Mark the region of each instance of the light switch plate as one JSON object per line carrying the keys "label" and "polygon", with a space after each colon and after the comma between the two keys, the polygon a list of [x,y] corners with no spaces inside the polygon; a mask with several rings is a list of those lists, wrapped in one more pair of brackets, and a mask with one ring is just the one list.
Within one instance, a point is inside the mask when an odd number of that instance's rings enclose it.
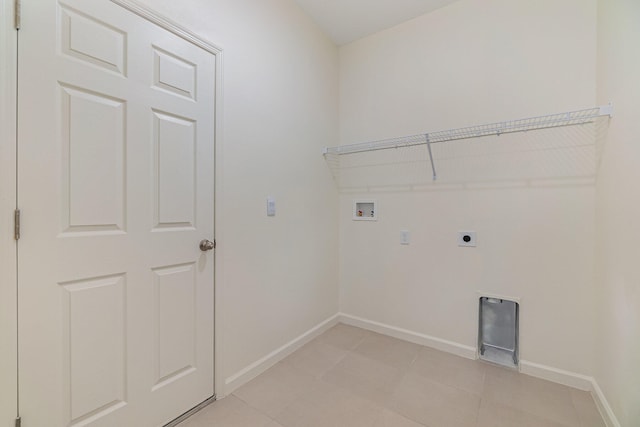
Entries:
{"label": "light switch plate", "polygon": [[275,199],[271,197],[268,197],[267,200],[267,216],[275,216],[276,210],[275,203]]}
{"label": "light switch plate", "polygon": [[410,243],[410,235],[409,231],[405,230],[402,230],[400,233],[400,244],[403,245],[409,245]]}

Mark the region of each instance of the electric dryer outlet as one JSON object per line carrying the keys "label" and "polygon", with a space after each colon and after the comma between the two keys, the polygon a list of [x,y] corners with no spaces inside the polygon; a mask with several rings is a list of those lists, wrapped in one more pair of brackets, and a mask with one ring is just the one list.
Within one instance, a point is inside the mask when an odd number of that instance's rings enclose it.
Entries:
{"label": "electric dryer outlet", "polygon": [[475,231],[458,231],[458,246],[463,247],[477,247],[477,239]]}

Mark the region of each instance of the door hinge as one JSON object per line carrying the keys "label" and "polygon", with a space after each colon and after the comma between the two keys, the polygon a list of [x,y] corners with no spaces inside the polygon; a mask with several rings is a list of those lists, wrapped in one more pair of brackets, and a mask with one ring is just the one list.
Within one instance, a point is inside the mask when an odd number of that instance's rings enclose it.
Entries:
{"label": "door hinge", "polygon": [[213,243],[213,247],[215,250],[217,246],[217,242],[216,239],[214,239]]}
{"label": "door hinge", "polygon": [[19,30],[21,26],[21,0],[14,0],[14,20],[15,30]]}
{"label": "door hinge", "polygon": [[17,417],[15,420],[15,427],[21,427],[21,417]]}
{"label": "door hinge", "polygon": [[21,213],[19,208],[14,211],[14,236],[15,240],[19,240],[20,238],[21,226],[20,221],[20,217]]}

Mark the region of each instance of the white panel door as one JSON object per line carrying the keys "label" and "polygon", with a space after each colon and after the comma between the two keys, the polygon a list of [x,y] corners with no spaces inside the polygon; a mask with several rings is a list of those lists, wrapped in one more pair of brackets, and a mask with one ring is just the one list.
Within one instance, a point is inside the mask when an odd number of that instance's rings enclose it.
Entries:
{"label": "white panel door", "polygon": [[21,418],[29,426],[160,426],[213,395],[214,252],[199,249],[200,240],[213,238],[215,56],[107,0],[23,0],[22,25],[19,35],[18,188],[23,230],[18,249],[19,293],[19,390]]}

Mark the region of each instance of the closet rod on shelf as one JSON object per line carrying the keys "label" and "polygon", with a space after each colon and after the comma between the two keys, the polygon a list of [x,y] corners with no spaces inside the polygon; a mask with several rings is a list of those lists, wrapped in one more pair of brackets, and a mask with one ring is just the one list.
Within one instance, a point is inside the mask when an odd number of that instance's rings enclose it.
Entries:
{"label": "closet rod on shelf", "polygon": [[460,128],[382,140],[324,148],[323,155],[331,154],[339,155],[428,144],[429,152],[431,144],[449,141],[473,138],[510,133],[530,131],[565,126],[571,126],[591,123],[595,119],[602,116],[613,116],[612,104],[580,110],[522,119],[474,126]]}

